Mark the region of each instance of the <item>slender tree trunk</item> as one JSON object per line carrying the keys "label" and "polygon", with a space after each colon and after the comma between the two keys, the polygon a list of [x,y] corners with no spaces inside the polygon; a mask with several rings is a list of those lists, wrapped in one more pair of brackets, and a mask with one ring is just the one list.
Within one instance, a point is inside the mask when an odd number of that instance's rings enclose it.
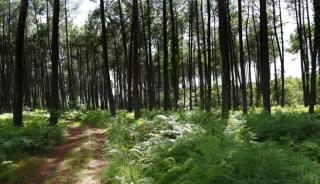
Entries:
{"label": "slender tree trunk", "polygon": [[139,93],[139,89],[138,84],[139,86],[140,67],[138,55],[139,43],[139,21],[138,4],[137,0],[133,0],[132,11],[132,18],[133,42],[132,60],[133,70],[133,97],[134,95],[133,102],[133,106],[135,117],[135,118],[139,118],[140,116],[140,104]]}
{"label": "slender tree trunk", "polygon": [[280,103],[279,89],[278,82],[278,75],[277,70],[276,57],[275,50],[274,39],[272,36],[271,40],[272,38],[272,52],[273,56],[274,72],[274,91],[276,103],[278,106]]}
{"label": "slender tree trunk", "polygon": [[189,107],[191,111],[193,107],[192,104],[192,85],[193,87],[192,78],[192,67],[193,53],[192,55],[193,47],[193,15],[192,10],[193,12],[193,0],[191,0],[190,5],[189,25],[189,48],[188,65],[188,69],[189,87]]}
{"label": "slender tree trunk", "polygon": [[249,67],[248,65],[249,71],[249,78],[248,76],[249,80],[250,96],[250,105],[252,108],[253,104],[253,93],[252,80],[251,65],[252,67],[251,62],[251,49],[249,41],[248,27],[249,23],[250,11],[250,7],[248,4],[248,16],[246,22],[246,41],[248,56],[248,61]]}
{"label": "slender tree trunk", "polygon": [[148,43],[149,61],[148,65],[149,71],[148,69],[149,77],[149,86],[148,90],[149,102],[149,110],[152,110],[154,107],[155,103],[155,99],[154,80],[154,75],[153,71],[154,66],[152,58],[152,39],[151,34],[152,36],[151,27],[151,23],[152,25],[151,18],[151,7],[150,0],[147,0],[147,9],[148,27]]}
{"label": "slender tree trunk", "polygon": [[51,102],[50,113],[50,124],[52,125],[56,125],[59,115],[58,111],[59,109],[59,90],[58,92],[59,87],[58,82],[59,84],[59,74],[58,76],[59,70],[59,22],[60,4],[60,0],[54,0],[53,12],[52,27],[52,42],[51,46],[52,52],[52,63],[51,84],[51,97],[50,104]]}
{"label": "slender tree trunk", "polygon": [[74,86],[73,66],[71,63],[70,58],[70,50],[69,41],[68,24],[68,17],[67,4],[67,0],[64,0],[65,10],[65,25],[66,43],[67,58],[68,74],[68,82],[69,96],[69,100],[70,106],[71,108],[75,108],[77,106],[76,102],[76,98]]}
{"label": "slender tree trunk", "polygon": [[132,95],[132,58],[133,42],[133,30],[131,29],[130,45],[129,49],[128,66],[127,82],[128,84],[128,105],[127,109],[129,113],[130,112],[133,110],[132,98],[133,100]]}
{"label": "slender tree trunk", "polygon": [[220,49],[222,61],[222,116],[224,117],[228,117],[229,113],[229,109],[231,90],[230,71],[229,48],[230,50],[229,41],[229,34],[228,17],[229,5],[227,1],[225,0],[220,0],[218,1],[219,23],[219,35]]}
{"label": "slender tree trunk", "polygon": [[204,109],[204,85],[203,78],[202,61],[201,53],[200,36],[200,28],[199,15],[198,6],[199,8],[198,1],[198,0],[195,1],[196,11],[196,25],[197,43],[197,53],[198,69],[198,73],[200,85],[199,84],[200,92],[200,104],[199,102],[200,109]]}
{"label": "slender tree trunk", "polygon": [[24,37],[26,22],[28,7],[28,0],[21,0],[20,7],[18,23],[17,31],[16,36],[16,41],[15,62],[15,73],[14,98],[13,119],[13,124],[16,126],[23,126],[23,121],[22,123],[23,115],[23,111],[22,113],[24,91],[22,90],[24,89],[23,85],[24,77],[23,58],[24,54]]}
{"label": "slender tree trunk", "polygon": [[208,69],[207,66],[207,54],[206,39],[205,24],[204,17],[203,4],[203,0],[201,0],[200,7],[201,17],[201,21],[202,37],[202,50],[204,57],[203,63],[204,67],[204,85],[203,83],[204,89],[204,103],[203,101],[204,107],[206,106],[207,94],[207,83],[206,78]]}
{"label": "slender tree trunk", "polygon": [[317,0],[313,0],[314,12],[315,31],[314,44],[314,48],[312,58],[312,64],[311,83],[311,93],[309,111],[310,113],[314,113],[314,106],[316,103],[316,63],[317,55],[320,55],[320,49],[319,45],[320,41],[320,2]]}
{"label": "slender tree trunk", "polygon": [[[121,34],[122,38],[123,53],[124,59],[124,68],[123,72],[124,76],[124,80],[127,80],[128,83],[128,75],[126,79],[125,73],[125,69],[127,66],[127,73],[129,69],[129,64],[130,62],[128,57],[127,40],[126,31],[124,21],[122,9],[121,2],[122,1],[118,0],[119,15],[120,19]],[[126,95],[127,88],[125,81],[124,84],[124,92]],[[127,95],[128,96],[126,100],[127,102],[129,98],[129,95]],[[127,106],[128,108],[128,103]],[[129,94],[129,92],[127,93]]]}
{"label": "slender tree trunk", "polygon": [[[211,60],[212,62],[211,53],[211,28],[210,30],[211,22],[211,1],[209,0],[207,0],[207,15],[208,19],[207,26],[207,51],[208,55],[207,68],[206,80],[207,86],[207,93],[206,106],[206,110],[209,111],[210,111],[212,104],[211,105],[212,98],[212,94],[211,77]],[[219,6],[224,0],[221,1],[219,0],[218,2]],[[219,13],[220,11],[222,9],[219,9]],[[220,18],[220,13],[219,16]]]}
{"label": "slender tree trunk", "polygon": [[110,78],[109,71],[109,70],[108,51],[106,33],[105,19],[104,0],[100,0],[100,16],[102,29],[101,36],[101,42],[103,50],[104,69],[106,82],[106,88],[108,97],[109,107],[110,112],[113,117],[114,115],[115,117],[116,113],[112,91]]}
{"label": "slender tree trunk", "polygon": [[278,4],[279,8],[279,16],[280,24],[281,40],[281,49],[282,57],[280,58],[281,64],[281,106],[284,107],[285,103],[285,82],[284,65],[285,52],[284,47],[284,35],[283,28],[282,13],[281,4],[281,0],[279,0]]}
{"label": "slender tree trunk", "polygon": [[247,97],[246,84],[246,80],[245,75],[246,77],[245,68],[244,57],[243,40],[243,36],[242,31],[243,33],[242,24],[242,7],[241,0],[238,0],[238,15],[239,33],[239,39],[240,55],[240,59],[241,77],[241,83],[242,99],[243,113],[246,114],[247,114]]}
{"label": "slender tree trunk", "polygon": [[161,75],[161,71],[160,56],[160,45],[158,40],[157,47],[157,72],[158,76],[157,83],[157,94],[158,108],[162,107],[161,106],[161,101],[160,96],[162,84],[161,79],[162,79]]}
{"label": "slender tree trunk", "polygon": [[169,110],[170,106],[170,90],[169,82],[168,63],[168,45],[167,26],[167,14],[166,10],[167,6],[166,0],[163,0],[163,53],[164,51],[163,56],[163,80],[164,98],[164,110]]}
{"label": "slender tree trunk", "polygon": [[263,105],[264,109],[267,113],[271,113],[270,98],[270,70],[269,61],[268,34],[268,30],[267,9],[267,5],[266,0],[260,0],[260,45],[261,65],[261,77],[263,96]]}
{"label": "slender tree trunk", "polygon": [[178,34],[176,31],[175,23],[175,19],[173,5],[173,0],[169,0],[170,11],[171,27],[171,76],[172,86],[174,94],[174,110],[177,110],[178,108],[179,88],[178,90],[179,81],[178,77],[178,73],[177,66],[178,68],[177,59],[177,53],[178,55],[177,48],[177,38]]}
{"label": "slender tree trunk", "polygon": [[302,79],[303,89],[304,105],[306,106],[308,105],[307,98],[308,93],[307,92],[307,88],[306,81],[309,79],[306,79],[305,57],[305,52],[304,48],[302,31],[301,18],[301,10],[299,10],[300,8],[300,0],[298,0],[299,2],[299,7],[297,4],[297,0],[295,0],[294,4],[295,8],[296,18],[298,33],[299,41],[300,53],[301,65],[301,69]]}
{"label": "slender tree trunk", "polygon": [[257,29],[255,21],[256,21],[255,16],[254,8],[252,6],[252,17],[254,33],[255,37],[256,45],[256,106],[258,106],[260,105],[261,95],[261,86],[260,81],[261,67],[260,48],[259,35],[258,37]]}
{"label": "slender tree trunk", "polygon": [[[277,30],[277,27],[276,22],[277,24],[276,18],[278,17],[276,17],[275,0],[272,1],[273,13],[273,23],[274,35],[275,37],[278,50],[281,64],[282,62],[282,57],[283,59],[282,53],[283,55],[282,50],[280,44],[279,38]],[[275,73],[275,94],[277,105],[279,105],[280,101],[279,96],[277,76],[276,69],[276,58],[272,58],[274,59]],[[274,44],[274,39],[272,39],[273,53],[274,56],[272,57],[275,57]]]}
{"label": "slender tree trunk", "polygon": [[221,105],[220,94],[218,79],[218,70],[217,70],[219,63],[218,65],[217,58],[217,49],[216,32],[216,18],[215,14],[213,14],[214,22],[213,20],[214,24],[213,37],[213,42],[212,46],[213,50],[213,58],[214,64],[213,64],[214,69],[214,73],[215,79],[216,85],[215,83],[217,98],[217,106],[220,106]]}

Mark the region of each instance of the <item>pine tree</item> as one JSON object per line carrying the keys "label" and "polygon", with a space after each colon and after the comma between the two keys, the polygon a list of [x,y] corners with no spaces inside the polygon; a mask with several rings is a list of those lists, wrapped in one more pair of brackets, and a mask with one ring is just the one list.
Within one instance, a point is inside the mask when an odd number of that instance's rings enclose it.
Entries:
{"label": "pine tree", "polygon": [[22,120],[23,118],[23,104],[24,86],[23,88],[24,74],[23,60],[24,50],[24,37],[28,7],[28,0],[21,0],[20,7],[18,23],[17,31],[16,36],[16,41],[15,62],[15,76],[14,81],[15,79],[14,92],[14,98],[13,119],[13,124],[16,126],[22,126],[23,124]]}

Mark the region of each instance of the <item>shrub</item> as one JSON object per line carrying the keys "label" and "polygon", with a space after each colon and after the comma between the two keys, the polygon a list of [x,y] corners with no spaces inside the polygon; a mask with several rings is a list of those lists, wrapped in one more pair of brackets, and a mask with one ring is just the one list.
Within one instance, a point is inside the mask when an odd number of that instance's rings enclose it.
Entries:
{"label": "shrub", "polygon": [[83,123],[91,125],[95,127],[106,127],[108,123],[109,124],[111,119],[111,115],[105,111],[100,110],[97,110],[93,111],[87,111],[83,117],[82,121]]}
{"label": "shrub", "polygon": [[276,140],[278,141],[286,137],[295,142],[300,142],[312,136],[320,131],[320,124],[319,115],[311,115],[302,109],[298,108],[290,108],[290,111],[286,111],[276,110],[271,116],[255,112],[251,112],[248,116],[248,121],[247,123],[251,130],[253,130],[257,135],[258,141],[272,140]]}

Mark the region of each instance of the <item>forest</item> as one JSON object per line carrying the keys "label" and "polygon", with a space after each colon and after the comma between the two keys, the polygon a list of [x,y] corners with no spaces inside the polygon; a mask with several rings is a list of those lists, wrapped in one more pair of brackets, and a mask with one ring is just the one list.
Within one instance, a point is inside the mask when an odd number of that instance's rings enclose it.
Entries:
{"label": "forest", "polygon": [[320,184],[320,0],[13,0],[0,0],[0,184]]}

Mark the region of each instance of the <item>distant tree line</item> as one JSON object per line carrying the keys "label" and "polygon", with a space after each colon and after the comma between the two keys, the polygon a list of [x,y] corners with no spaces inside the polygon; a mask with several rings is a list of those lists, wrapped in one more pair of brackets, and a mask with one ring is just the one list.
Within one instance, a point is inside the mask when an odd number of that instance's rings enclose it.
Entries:
{"label": "distant tree line", "polygon": [[[172,110],[195,107],[208,111],[215,107],[221,107],[223,117],[227,117],[230,109],[241,109],[245,115],[249,107],[262,106],[265,112],[271,113],[271,104],[286,106],[285,79],[286,49],[300,54],[301,66],[301,80],[304,106],[309,106],[309,111],[313,114],[317,93],[317,68],[320,56],[319,52],[320,30],[319,19],[320,3],[316,0],[290,0],[285,2],[296,22],[297,32],[291,38],[291,48],[285,48],[283,14],[284,2],[280,0],[248,0],[244,1],[216,0],[164,0],[160,1],[146,0],[118,0],[110,3],[100,0],[98,8],[90,13],[83,28],[73,25],[70,14],[77,8],[77,2],[63,0],[22,0],[18,2],[7,0],[0,2],[1,29],[0,40],[0,112],[14,112],[14,125],[22,126],[22,114],[23,106],[34,108],[49,108],[51,114],[50,123],[54,125],[58,119],[60,110],[66,108],[76,108],[83,106],[89,109],[108,109],[112,115],[116,115],[117,108],[135,112],[135,117],[140,117],[140,108]],[[274,65],[273,80],[271,81],[270,65]]]}

